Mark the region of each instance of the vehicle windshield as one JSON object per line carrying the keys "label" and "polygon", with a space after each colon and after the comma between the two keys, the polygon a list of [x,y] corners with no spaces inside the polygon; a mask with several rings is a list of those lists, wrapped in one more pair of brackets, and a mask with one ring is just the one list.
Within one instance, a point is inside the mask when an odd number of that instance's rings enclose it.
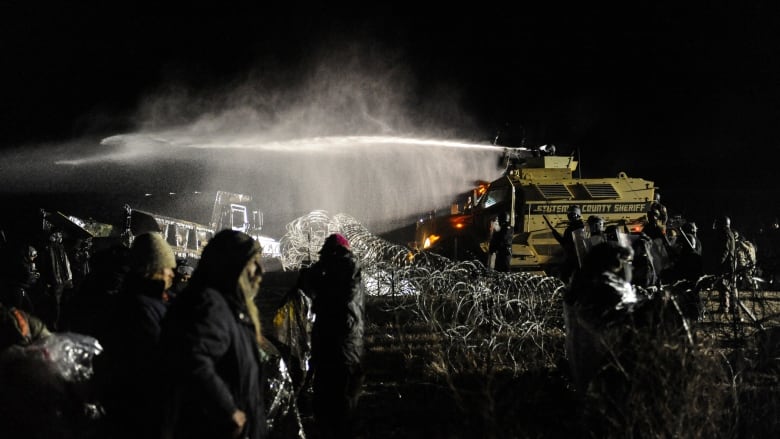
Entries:
{"label": "vehicle windshield", "polygon": [[500,188],[492,189],[487,192],[483,196],[480,200],[480,204],[481,204],[483,208],[488,208],[499,203],[503,202],[507,199],[508,191],[506,187],[502,187]]}

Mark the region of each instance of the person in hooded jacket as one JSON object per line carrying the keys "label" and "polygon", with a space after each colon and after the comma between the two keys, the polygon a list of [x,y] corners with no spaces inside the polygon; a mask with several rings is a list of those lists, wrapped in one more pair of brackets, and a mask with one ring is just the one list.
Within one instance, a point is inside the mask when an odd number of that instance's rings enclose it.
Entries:
{"label": "person in hooded jacket", "polygon": [[564,318],[566,330],[565,347],[573,379],[578,391],[585,392],[591,380],[596,376],[608,357],[608,353],[602,341],[602,337],[610,328],[617,327],[626,320],[638,305],[640,297],[632,284],[633,269],[632,264],[634,253],[630,247],[625,247],[614,241],[607,241],[593,247],[585,257],[583,267],[574,274],[564,294]]}
{"label": "person in hooded jacket", "polygon": [[315,318],[312,329],[313,411],[318,430],[322,438],[348,438],[354,435],[354,414],[357,406],[363,379],[362,362],[364,347],[364,294],[361,278],[361,270],[346,238],[338,233],[327,237],[319,253],[320,259],[303,273],[302,290],[311,298]]}
{"label": "person in hooded jacket", "polygon": [[168,294],[171,301],[175,300],[176,296],[185,289],[194,271],[195,267],[189,263],[189,261],[185,258],[177,259],[177,265],[172,288],[169,290]]}
{"label": "person in hooded jacket", "polygon": [[100,340],[104,347],[104,353],[96,359],[95,368],[103,388],[103,398],[111,437],[124,438],[151,437],[159,432],[160,408],[158,399],[152,395],[159,389],[159,368],[160,360],[159,341],[162,320],[167,311],[167,292],[172,286],[176,263],[173,250],[159,233],[145,233],[135,237],[129,250],[129,271],[117,296],[108,302],[107,316],[111,322]]}
{"label": "person in hooded jacket", "polygon": [[509,272],[511,264],[513,231],[510,224],[510,216],[508,212],[502,212],[497,215],[491,234],[489,249],[489,255],[495,255],[494,270],[500,272]]}
{"label": "person in hooded jacket", "polygon": [[40,273],[36,267],[37,250],[33,246],[25,244],[14,246],[8,250],[9,254],[2,262],[0,278],[0,301],[7,306],[17,308],[34,315],[33,297],[35,295]]}
{"label": "person in hooded jacket", "polygon": [[163,322],[161,337],[163,352],[163,375],[166,381],[163,387],[163,411],[162,438],[247,438],[256,439],[268,437],[264,402],[263,349],[259,312],[254,302],[262,280],[261,247],[252,237],[240,231],[224,230],[215,235],[205,247],[200,260],[187,286],[172,304]]}

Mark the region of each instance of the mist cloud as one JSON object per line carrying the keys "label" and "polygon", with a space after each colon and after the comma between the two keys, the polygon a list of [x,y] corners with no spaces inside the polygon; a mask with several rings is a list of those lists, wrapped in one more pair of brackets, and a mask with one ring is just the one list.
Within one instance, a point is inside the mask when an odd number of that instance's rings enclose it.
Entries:
{"label": "mist cloud", "polygon": [[138,112],[137,130],[97,140],[83,140],[18,152],[17,162],[34,161],[44,158],[50,169],[43,178],[8,169],[26,189],[99,190],[162,192],[185,190],[225,190],[253,195],[268,217],[284,222],[315,209],[346,213],[366,222],[402,218],[447,205],[456,194],[470,189],[476,179],[494,179],[501,173],[495,166],[501,150],[477,139],[486,135],[478,131],[466,112],[459,107],[458,92],[444,83],[430,91],[417,82],[404,62],[403,54],[363,45],[344,45],[317,51],[310,60],[288,71],[265,70],[260,66],[217,87],[196,91],[177,81],[162,86],[143,100]]}

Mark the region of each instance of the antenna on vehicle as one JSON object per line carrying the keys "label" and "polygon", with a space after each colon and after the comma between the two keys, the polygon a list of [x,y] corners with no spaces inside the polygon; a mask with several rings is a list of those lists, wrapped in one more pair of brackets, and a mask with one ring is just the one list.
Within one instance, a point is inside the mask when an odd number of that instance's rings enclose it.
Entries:
{"label": "antenna on vehicle", "polygon": [[582,162],[581,157],[580,148],[581,147],[577,146],[576,151],[578,163],[577,166],[578,178],[582,179]]}
{"label": "antenna on vehicle", "polygon": [[526,138],[526,130],[524,126],[522,124],[521,126],[522,134],[521,139],[521,143],[520,147],[523,148],[525,148]]}

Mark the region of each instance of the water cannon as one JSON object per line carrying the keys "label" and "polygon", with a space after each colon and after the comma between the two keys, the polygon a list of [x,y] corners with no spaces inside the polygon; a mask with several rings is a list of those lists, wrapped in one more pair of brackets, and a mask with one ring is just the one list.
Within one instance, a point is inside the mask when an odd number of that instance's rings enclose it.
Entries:
{"label": "water cannon", "polygon": [[546,145],[542,145],[536,149],[542,154],[540,155],[555,155],[556,151],[556,149],[555,145],[551,144],[550,145],[544,144]]}
{"label": "water cannon", "polygon": [[504,169],[506,174],[512,171],[526,166],[529,158],[535,157],[554,156],[556,155],[556,146],[552,144],[546,144],[532,148],[520,147],[506,147],[499,159],[498,167]]}

